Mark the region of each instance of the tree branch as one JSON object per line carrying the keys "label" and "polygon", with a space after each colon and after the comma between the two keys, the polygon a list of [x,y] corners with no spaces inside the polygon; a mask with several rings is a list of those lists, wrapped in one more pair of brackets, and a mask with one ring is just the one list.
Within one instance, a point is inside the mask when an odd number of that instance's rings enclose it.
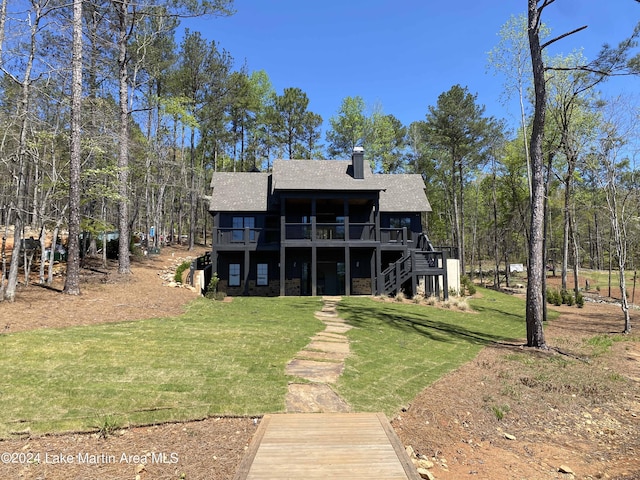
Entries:
{"label": "tree branch", "polygon": [[583,26],[578,28],[554,38],[550,40],[542,45],[540,46],[541,50],[545,48],[551,44],[564,38],[587,28],[589,26],[585,25]]}
{"label": "tree branch", "polygon": [[[555,2],[555,0],[544,0],[543,4],[539,7],[538,12],[538,17],[541,18],[543,10],[549,5]],[[640,0],[636,0],[639,1],[640,1]]]}

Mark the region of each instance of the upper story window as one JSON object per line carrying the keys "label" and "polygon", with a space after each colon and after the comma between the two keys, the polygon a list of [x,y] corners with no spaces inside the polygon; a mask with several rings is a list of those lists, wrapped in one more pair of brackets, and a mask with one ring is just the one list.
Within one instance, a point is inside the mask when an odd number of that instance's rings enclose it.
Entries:
{"label": "upper story window", "polygon": [[411,217],[401,216],[395,216],[390,218],[390,228],[398,228],[398,229],[406,227],[410,232],[411,228]]}
{"label": "upper story window", "polygon": [[[411,224],[411,217],[405,216],[396,215],[389,218],[389,227],[390,225],[389,240],[392,242],[405,242],[411,239],[412,235]],[[406,228],[406,237],[404,236],[404,232],[403,228]]]}
{"label": "upper story window", "polygon": [[249,241],[255,241],[255,217],[234,216],[232,219],[232,241],[237,242],[242,242],[244,239],[244,229],[249,228]]}

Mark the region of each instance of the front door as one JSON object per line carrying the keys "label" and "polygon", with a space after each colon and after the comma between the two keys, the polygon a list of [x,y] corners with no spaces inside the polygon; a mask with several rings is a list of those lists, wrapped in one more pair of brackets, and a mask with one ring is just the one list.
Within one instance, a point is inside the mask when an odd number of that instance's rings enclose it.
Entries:
{"label": "front door", "polygon": [[345,263],[343,262],[320,261],[317,268],[318,282],[318,295],[344,295],[346,291],[345,288]]}

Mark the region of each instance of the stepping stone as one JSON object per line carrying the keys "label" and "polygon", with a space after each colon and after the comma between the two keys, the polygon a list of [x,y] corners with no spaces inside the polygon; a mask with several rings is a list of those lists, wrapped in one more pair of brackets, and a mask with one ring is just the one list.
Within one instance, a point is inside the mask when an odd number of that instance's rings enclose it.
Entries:
{"label": "stepping stone", "polygon": [[338,334],[324,331],[317,334],[311,340],[325,341],[344,342],[348,342],[348,339],[343,335]]}
{"label": "stepping stone", "polygon": [[335,333],[342,334],[348,332],[352,327],[348,325],[332,324],[327,326],[325,329],[325,332],[330,333]]}
{"label": "stepping stone", "polygon": [[346,326],[353,327],[350,325],[344,320],[340,318],[336,318],[334,319],[328,320],[324,320],[323,323],[328,326]]}
{"label": "stepping stone", "polygon": [[288,393],[286,397],[286,410],[290,413],[322,413],[351,412],[350,406],[335,393],[328,385],[320,384],[290,384]]}
{"label": "stepping stone", "polygon": [[296,357],[299,359],[322,360],[326,361],[341,362],[345,360],[348,355],[347,353],[330,352],[310,351],[304,350],[297,353]]}
{"label": "stepping stone", "polygon": [[350,355],[349,339],[343,334],[352,328],[344,319],[340,318],[337,312],[337,305],[342,297],[322,297],[323,305],[320,311],[314,313],[315,317],[326,325],[325,330],[313,336],[310,343],[301,351],[297,353],[295,358],[287,364],[285,370],[287,375],[295,376],[314,383],[308,384],[290,384],[286,398],[286,408],[288,413],[329,413],[350,412],[350,406],[336,394],[328,384],[335,383],[344,369],[344,359]]}
{"label": "stepping stone", "polygon": [[350,351],[348,342],[331,342],[323,341],[314,340],[304,349],[311,350],[315,350],[327,352],[344,353],[348,354]]}
{"label": "stepping stone", "polygon": [[299,377],[314,382],[331,383],[335,383],[345,367],[342,363],[324,362],[310,360],[294,359],[287,365],[285,370],[286,374]]}
{"label": "stepping stone", "polygon": [[318,319],[321,320],[325,318],[337,319],[338,315],[336,311],[331,312],[321,311],[316,311],[318,312],[314,312],[314,316]]}

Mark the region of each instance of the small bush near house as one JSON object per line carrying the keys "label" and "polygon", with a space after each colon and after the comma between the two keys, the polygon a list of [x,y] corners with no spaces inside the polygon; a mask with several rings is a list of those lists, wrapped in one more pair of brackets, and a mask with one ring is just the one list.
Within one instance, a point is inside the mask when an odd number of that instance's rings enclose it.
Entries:
{"label": "small bush near house", "polygon": [[474,283],[470,281],[467,286],[467,290],[470,297],[471,296],[475,295],[477,291],[476,287]]}
{"label": "small bush near house", "polygon": [[190,268],[191,264],[191,262],[187,261],[185,261],[177,267],[174,277],[174,281],[177,283],[182,283],[182,278],[184,271],[185,271]]}
{"label": "small bush near house", "polygon": [[216,296],[217,292],[217,288],[219,281],[219,279],[216,272],[214,272],[210,281],[207,287],[206,294],[205,293],[206,298],[213,299],[217,299]]}
{"label": "small bush near house", "polygon": [[477,291],[475,284],[473,282],[468,276],[465,275],[461,277],[461,290],[460,295],[463,296],[465,295],[465,291],[469,296],[473,296]]}

